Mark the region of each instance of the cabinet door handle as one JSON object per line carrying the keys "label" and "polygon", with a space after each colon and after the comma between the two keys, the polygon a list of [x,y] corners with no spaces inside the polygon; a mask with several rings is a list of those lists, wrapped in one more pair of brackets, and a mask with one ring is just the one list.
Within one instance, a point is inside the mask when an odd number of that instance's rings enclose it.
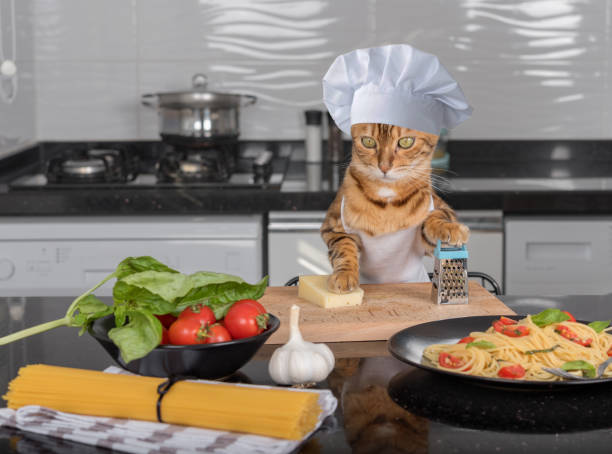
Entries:
{"label": "cabinet door handle", "polygon": [[307,222],[270,222],[268,226],[268,232],[318,232],[321,226],[321,222]]}

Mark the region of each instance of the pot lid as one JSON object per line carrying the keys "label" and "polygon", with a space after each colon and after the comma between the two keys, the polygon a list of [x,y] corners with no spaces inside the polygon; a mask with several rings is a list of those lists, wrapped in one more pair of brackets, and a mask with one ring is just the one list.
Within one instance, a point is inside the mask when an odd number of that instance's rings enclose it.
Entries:
{"label": "pot lid", "polygon": [[142,102],[146,105],[155,105],[153,98],[157,97],[157,106],[164,108],[176,109],[191,108],[204,108],[208,107],[219,108],[234,108],[239,106],[252,104],[256,101],[256,97],[251,95],[246,95],[214,92],[206,90],[208,79],[206,75],[197,73],[193,76],[192,81],[193,89],[186,91],[166,92],[142,95]]}

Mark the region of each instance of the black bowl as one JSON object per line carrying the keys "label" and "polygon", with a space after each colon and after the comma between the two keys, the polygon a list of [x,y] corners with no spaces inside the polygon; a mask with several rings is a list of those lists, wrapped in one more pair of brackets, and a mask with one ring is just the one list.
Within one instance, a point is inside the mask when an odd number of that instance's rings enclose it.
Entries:
{"label": "black bowl", "polygon": [[217,379],[231,375],[247,363],[272,334],[277,330],[280,325],[279,319],[270,313],[268,328],[256,336],[219,343],[191,345],[160,345],[142,358],[125,363],[122,359],[118,348],[110,339],[106,333],[115,326],[114,316],[112,315],[95,320],[89,329],[89,334],[97,340],[116,362],[123,368],[131,372],[142,375],[159,377],[188,376],[206,379]]}

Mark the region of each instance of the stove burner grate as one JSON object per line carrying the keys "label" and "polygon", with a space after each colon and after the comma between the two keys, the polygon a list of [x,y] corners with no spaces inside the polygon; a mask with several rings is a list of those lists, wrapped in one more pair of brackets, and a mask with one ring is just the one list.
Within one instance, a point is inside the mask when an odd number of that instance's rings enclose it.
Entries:
{"label": "stove burner grate", "polygon": [[97,148],[87,149],[69,149],[60,155],[49,160],[47,167],[47,179],[49,183],[64,184],[82,183],[86,184],[93,183],[124,183],[136,179],[138,161],[136,156],[123,149],[107,149]]}

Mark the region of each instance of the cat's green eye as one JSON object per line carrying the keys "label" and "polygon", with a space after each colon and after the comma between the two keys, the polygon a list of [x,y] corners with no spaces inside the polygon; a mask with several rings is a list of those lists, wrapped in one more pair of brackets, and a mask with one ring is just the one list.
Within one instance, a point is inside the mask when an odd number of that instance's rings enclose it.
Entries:
{"label": "cat's green eye", "polygon": [[361,138],[361,142],[365,148],[375,148],[376,146],[376,141],[371,137],[369,137],[365,136]]}
{"label": "cat's green eye", "polygon": [[400,148],[407,149],[411,147],[414,143],[415,140],[414,137],[403,137],[399,139],[398,144]]}

